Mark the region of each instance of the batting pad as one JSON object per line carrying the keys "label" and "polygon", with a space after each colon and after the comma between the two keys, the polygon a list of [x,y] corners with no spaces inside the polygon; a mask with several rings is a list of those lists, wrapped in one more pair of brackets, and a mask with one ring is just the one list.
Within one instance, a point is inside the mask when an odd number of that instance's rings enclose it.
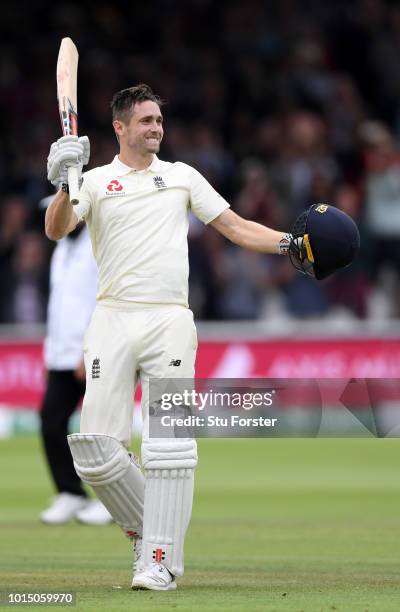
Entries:
{"label": "batting pad", "polygon": [[72,434],[68,436],[68,441],[73,458],[76,472],[84,482],[92,486],[98,497],[127,536],[131,538],[142,534],[144,493],[144,477],[139,466],[121,443],[113,437],[101,434]]}
{"label": "batting pad", "polygon": [[146,484],[145,489],[142,556],[138,567],[139,571],[152,562],[159,562],[166,566],[173,575],[179,576],[183,575],[184,567],[184,557],[183,550],[185,534],[191,517],[194,483],[194,469],[197,463],[197,446],[195,440],[183,441],[150,441],[142,443],[142,458],[144,463]]}

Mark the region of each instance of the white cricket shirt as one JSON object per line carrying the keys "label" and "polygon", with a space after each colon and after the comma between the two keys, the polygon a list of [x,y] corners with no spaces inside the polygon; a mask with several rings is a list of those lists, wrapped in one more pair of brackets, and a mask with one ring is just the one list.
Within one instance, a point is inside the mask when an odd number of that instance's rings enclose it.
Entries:
{"label": "white cricket shirt", "polygon": [[50,294],[48,306],[47,327],[47,333],[44,346],[44,360],[47,368],[57,370],[74,370],[79,364],[83,357],[83,338],[96,302],[97,282],[97,267],[92,252],[88,230],[85,226],[80,234],[74,239],[66,237],[59,241],[52,255],[50,271]]}
{"label": "white cricket shirt", "polygon": [[122,163],[117,155],[111,164],[96,168],[85,173],[83,185],[80,192],[80,203],[73,208],[79,220],[83,219],[87,222],[91,236],[93,251],[99,270],[99,284],[98,301],[122,306],[136,303],[188,305],[188,276],[189,272],[187,236],[188,230],[188,214],[190,209],[206,225],[230,206],[195,169],[181,162],[172,163],[161,161],[155,156],[150,166],[145,170],[137,171]]}

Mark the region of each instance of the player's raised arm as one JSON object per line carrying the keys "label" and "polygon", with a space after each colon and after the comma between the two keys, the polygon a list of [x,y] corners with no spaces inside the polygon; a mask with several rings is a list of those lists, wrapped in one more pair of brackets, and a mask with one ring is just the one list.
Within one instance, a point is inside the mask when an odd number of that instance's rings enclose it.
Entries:
{"label": "player's raised arm", "polygon": [[45,232],[47,237],[51,240],[59,240],[74,230],[78,222],[77,216],[75,214],[69,198],[69,194],[60,190],[55,196],[46,211],[45,222]]}
{"label": "player's raised arm", "polygon": [[232,242],[242,247],[255,251],[274,254],[287,254],[291,236],[289,234],[274,230],[255,222],[244,219],[230,209],[226,209],[216,218],[210,224],[217,230]]}
{"label": "player's raised arm", "polygon": [[353,219],[343,211],[333,206],[320,203],[312,205],[297,217],[290,233],[279,232],[254,222],[246,220],[230,210],[225,210],[217,217],[210,224],[230,240],[239,246],[260,252],[276,254],[289,254],[292,265],[301,272],[322,280],[338,269],[348,266],[353,260],[359,250],[360,242],[360,237],[358,229]]}

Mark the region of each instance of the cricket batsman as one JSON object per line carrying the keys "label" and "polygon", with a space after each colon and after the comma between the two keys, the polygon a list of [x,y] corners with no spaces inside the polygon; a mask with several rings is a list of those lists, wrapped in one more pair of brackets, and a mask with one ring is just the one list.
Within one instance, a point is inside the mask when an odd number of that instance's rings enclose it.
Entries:
{"label": "cricket batsman", "polygon": [[[197,449],[195,439],[153,438],[149,435],[149,378],[193,378],[197,341],[193,315],[188,306],[188,213],[190,209],[204,224],[209,224],[235,244],[259,252],[290,256],[294,266],[320,279],[351,262],[358,248],[359,236],[354,221],[333,206],[314,205],[299,218],[293,234],[274,230],[239,217],[199,172],[184,163],[161,161],[157,156],[163,136],[162,102],[147,85],[141,84],[116,93],[111,103],[112,123],[119,145],[119,152],[110,164],[86,171],[76,207],[71,205],[68,192],[67,171],[69,166],[77,167],[80,174],[89,160],[89,141],[87,137],[64,136],[51,146],[48,162],[48,179],[59,189],[46,213],[45,234],[52,240],[60,240],[83,221],[87,223],[99,272],[99,287],[96,307],[84,340],[84,351],[87,380],[79,433],[68,436],[76,471],[83,481],[91,485],[116,522],[134,543],[135,559],[132,588],[165,591],[176,589],[176,578],[184,573],[184,540],[191,516]],[[142,386],[143,429],[141,451],[142,470],[138,462],[128,451],[130,445],[134,390],[139,380]]]}

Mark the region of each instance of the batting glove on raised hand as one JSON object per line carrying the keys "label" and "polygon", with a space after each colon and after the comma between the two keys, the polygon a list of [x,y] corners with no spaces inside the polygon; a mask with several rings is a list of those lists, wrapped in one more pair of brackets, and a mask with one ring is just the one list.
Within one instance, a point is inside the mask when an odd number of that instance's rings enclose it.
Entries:
{"label": "batting glove on raised hand", "polygon": [[79,137],[75,135],[68,135],[62,137],[52,144],[47,161],[47,172],[48,180],[59,190],[63,183],[67,183],[67,179],[68,167],[78,167],[79,179],[81,183],[81,175],[83,166],[89,162],[90,152],[90,143],[87,136]]}

